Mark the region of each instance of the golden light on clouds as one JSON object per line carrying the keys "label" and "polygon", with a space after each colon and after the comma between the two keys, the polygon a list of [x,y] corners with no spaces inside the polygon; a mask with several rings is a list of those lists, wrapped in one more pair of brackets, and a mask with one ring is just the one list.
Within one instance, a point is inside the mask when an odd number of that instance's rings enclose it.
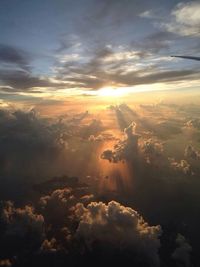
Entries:
{"label": "golden light on clouds", "polygon": [[108,87],[105,87],[101,88],[101,89],[97,91],[97,95],[101,97],[117,97],[122,96],[127,94],[127,90],[124,90],[124,88],[119,88],[121,87],[118,88]]}

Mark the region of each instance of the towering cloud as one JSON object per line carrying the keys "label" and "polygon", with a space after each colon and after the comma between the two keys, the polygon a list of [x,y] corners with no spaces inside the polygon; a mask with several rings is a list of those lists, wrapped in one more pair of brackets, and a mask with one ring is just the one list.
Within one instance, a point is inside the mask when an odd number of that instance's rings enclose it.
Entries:
{"label": "towering cloud", "polygon": [[125,160],[132,160],[132,159],[137,157],[138,147],[138,140],[140,136],[141,135],[136,134],[135,131],[136,127],[136,123],[134,122],[132,122],[128,127],[124,129],[125,138],[124,140],[120,140],[114,145],[114,149],[112,150],[106,150],[102,153],[101,158],[109,160],[111,162],[117,163],[118,161]]}

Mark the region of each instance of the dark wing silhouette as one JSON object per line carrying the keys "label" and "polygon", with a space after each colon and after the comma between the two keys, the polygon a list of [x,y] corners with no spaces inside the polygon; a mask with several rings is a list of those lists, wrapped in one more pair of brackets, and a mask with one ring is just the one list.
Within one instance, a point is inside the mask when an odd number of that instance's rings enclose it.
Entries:
{"label": "dark wing silhouette", "polygon": [[189,59],[193,60],[200,61],[200,57],[188,56],[170,56],[173,57],[180,58]]}

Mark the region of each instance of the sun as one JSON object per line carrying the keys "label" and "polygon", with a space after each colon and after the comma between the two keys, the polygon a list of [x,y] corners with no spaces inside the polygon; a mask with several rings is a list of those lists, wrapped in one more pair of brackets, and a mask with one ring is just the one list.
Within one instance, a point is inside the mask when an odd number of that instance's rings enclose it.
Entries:
{"label": "sun", "polygon": [[127,91],[126,93],[126,89],[125,91],[124,88],[117,88],[111,87],[107,86],[109,87],[104,87],[100,89],[97,91],[97,95],[101,97],[118,97],[126,95]]}

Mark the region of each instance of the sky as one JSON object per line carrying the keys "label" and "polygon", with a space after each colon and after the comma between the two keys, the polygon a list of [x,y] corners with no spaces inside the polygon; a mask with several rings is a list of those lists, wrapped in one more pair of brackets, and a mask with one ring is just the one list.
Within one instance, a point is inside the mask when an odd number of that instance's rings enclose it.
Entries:
{"label": "sky", "polygon": [[0,95],[1,103],[28,101],[36,102],[41,100],[52,101],[63,100],[69,96],[84,95],[106,96],[110,93],[117,96],[121,94],[148,90],[165,90],[189,88],[193,89],[198,88],[200,67],[199,62],[190,60],[169,57],[172,55],[179,55],[200,56],[200,42],[200,1],[155,0],[151,1],[140,0],[56,0],[1,0],[0,5]]}

